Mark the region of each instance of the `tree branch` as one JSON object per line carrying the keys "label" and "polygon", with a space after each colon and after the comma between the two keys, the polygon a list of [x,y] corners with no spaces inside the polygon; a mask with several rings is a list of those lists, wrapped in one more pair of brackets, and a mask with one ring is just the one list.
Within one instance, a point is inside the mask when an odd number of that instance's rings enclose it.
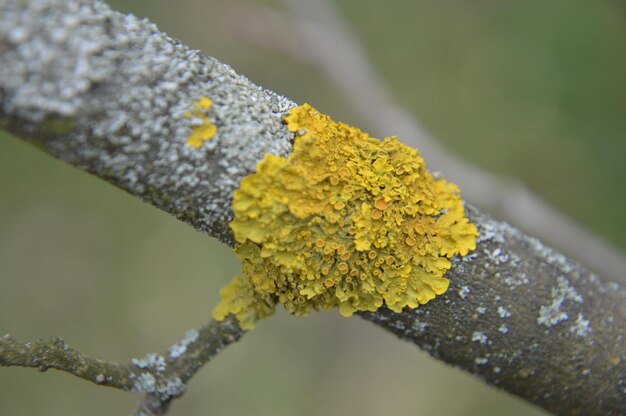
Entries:
{"label": "tree branch", "polygon": [[[212,58],[204,57],[159,32],[153,24],[114,12],[101,2],[82,0],[36,0],[24,3],[16,0],[0,3],[0,101],[0,126],[65,161],[90,172],[168,212],[230,245],[233,241],[228,227],[232,194],[242,177],[252,172],[256,163],[267,152],[286,156],[291,151],[290,134],[282,123],[282,116],[295,103],[256,86]],[[468,216],[478,226],[481,235],[476,252],[454,263],[448,274],[452,285],[445,295],[418,309],[396,314],[384,309],[361,316],[421,346],[436,357],[471,372],[494,384],[558,414],[620,414],[626,397],[623,376],[626,372],[626,289],[618,284],[605,282],[576,263],[507,225],[497,222],[468,205]],[[183,116],[202,95],[215,102],[209,115],[218,128],[218,134],[198,150],[185,145],[194,121]],[[148,398],[138,407],[138,414],[163,412],[173,394],[167,384],[155,388],[148,380],[139,380],[150,385]],[[184,370],[176,370],[181,382],[186,382]],[[233,328],[233,340],[242,334]],[[162,397],[161,388],[170,392]]]}
{"label": "tree branch", "polygon": [[142,359],[133,359],[131,364],[120,364],[89,357],[72,348],[61,339],[55,337],[34,342],[19,342],[7,333],[0,338],[0,366],[7,367],[15,366],[36,368],[40,371],[46,371],[51,368],[65,372],[99,385],[107,386],[130,392],[146,393],[146,397],[141,401],[134,414],[139,415],[160,415],[165,414],[172,400],[183,395],[187,383],[200,368],[228,345],[239,340],[245,332],[239,326],[235,318],[229,317],[221,322],[212,321],[198,330],[190,330],[184,338],[172,346],[166,355],[149,354]]}
{"label": "tree branch", "polygon": [[0,339],[0,366],[7,367],[26,367],[35,368],[43,372],[51,368],[66,372],[96,384],[107,386],[127,391],[132,391],[134,380],[138,379],[140,370],[132,366],[110,362],[86,356],[67,345],[62,339],[55,337],[34,342],[21,342],[16,340],[9,334],[5,334]]}

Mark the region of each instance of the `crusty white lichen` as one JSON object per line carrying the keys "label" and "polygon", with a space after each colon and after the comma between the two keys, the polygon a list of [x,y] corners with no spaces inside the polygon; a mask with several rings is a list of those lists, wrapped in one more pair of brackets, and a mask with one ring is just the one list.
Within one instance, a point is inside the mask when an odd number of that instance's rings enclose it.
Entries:
{"label": "crusty white lichen", "polygon": [[588,335],[590,331],[589,324],[590,324],[588,320],[584,319],[584,315],[580,312],[576,321],[570,328],[570,332],[580,337],[584,337]]}
{"label": "crusty white lichen", "polygon": [[487,344],[488,338],[483,332],[478,331],[474,331],[472,334],[472,342],[476,342],[482,344]]}
{"label": "crusty white lichen", "polygon": [[484,357],[479,357],[474,360],[474,361],[477,366],[484,365],[488,364],[489,361],[488,358]]}
{"label": "crusty white lichen", "polygon": [[562,321],[569,319],[568,313],[563,308],[566,301],[582,303],[583,299],[569,283],[567,279],[563,276],[559,276],[557,279],[557,286],[552,289],[552,296],[550,304],[540,306],[539,315],[537,319],[537,323],[549,327],[553,326]]}
{"label": "crusty white lichen", "polygon": [[467,286],[463,286],[459,291],[459,296],[463,299],[467,298],[466,297],[470,292],[470,288]]}
{"label": "crusty white lichen", "polygon": [[186,389],[186,386],[178,376],[169,379],[163,384],[157,386],[154,393],[158,394],[161,399],[164,400],[169,399],[167,398],[177,397],[183,394]]}
{"label": "crusty white lichen", "polygon": [[137,393],[156,394],[161,400],[165,400],[182,395],[186,389],[186,386],[178,376],[175,376],[160,382],[154,375],[148,372],[143,372],[138,376],[134,377],[133,384],[131,391]]}
{"label": "crusty white lichen", "polygon": [[191,328],[185,335],[185,337],[170,347],[169,352],[169,356],[172,358],[176,358],[180,356],[186,352],[188,345],[194,342],[198,339],[199,334],[197,330]]}
{"label": "crusty white lichen", "polygon": [[505,308],[501,306],[499,306],[497,312],[501,319],[502,318],[507,318],[511,316],[511,313]]}
{"label": "crusty white lichen", "polygon": [[161,356],[154,353],[149,353],[144,358],[140,359],[132,359],[132,364],[137,367],[143,369],[152,369],[159,373],[165,371],[166,367],[166,363],[165,359]]}
{"label": "crusty white lichen", "polygon": [[132,392],[143,393],[150,393],[154,391],[156,387],[156,379],[151,373],[147,372],[142,372],[134,381],[133,386],[131,390]]}

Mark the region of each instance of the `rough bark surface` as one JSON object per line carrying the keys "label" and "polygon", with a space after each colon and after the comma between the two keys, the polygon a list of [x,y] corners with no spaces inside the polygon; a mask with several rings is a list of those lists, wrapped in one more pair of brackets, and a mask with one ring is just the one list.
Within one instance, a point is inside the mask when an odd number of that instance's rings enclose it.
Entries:
{"label": "rough bark surface", "polygon": [[[114,12],[101,2],[84,0],[3,1],[0,5],[0,127],[34,144],[52,155],[100,177],[166,211],[227,244],[234,243],[228,227],[232,194],[242,177],[250,173],[265,153],[285,155],[291,151],[291,135],[282,123],[282,116],[295,103],[254,85],[211,57],[204,57],[159,32],[152,23]],[[452,285],[446,294],[418,309],[396,314],[384,308],[374,313],[365,313],[361,316],[428,350],[433,356],[471,372],[496,385],[558,414],[624,414],[626,407],[626,342],[626,289],[618,284],[609,283],[508,225],[497,222],[468,205],[468,215],[481,231],[476,252],[455,261],[448,275]],[[202,95],[214,101],[210,114],[218,128],[217,136],[198,150],[185,144],[195,120],[183,116]],[[142,405],[138,413],[159,414],[152,395]]]}

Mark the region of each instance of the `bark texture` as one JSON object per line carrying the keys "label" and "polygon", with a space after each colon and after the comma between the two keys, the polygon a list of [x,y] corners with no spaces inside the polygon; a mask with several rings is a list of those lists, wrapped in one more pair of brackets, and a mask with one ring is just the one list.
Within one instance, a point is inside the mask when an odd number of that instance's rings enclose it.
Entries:
{"label": "bark texture", "polygon": [[[112,11],[103,2],[86,0],[2,0],[0,8],[0,127],[30,142],[54,156],[110,182],[232,246],[233,240],[229,228],[231,198],[241,178],[252,172],[265,153],[288,155],[292,139],[281,118],[294,102],[256,86],[213,58],[204,57],[159,32],[154,24]],[[515,229],[467,205],[468,215],[481,231],[476,252],[455,261],[447,276],[452,283],[447,293],[422,307],[396,314],[384,308],[374,313],[362,313],[362,317],[429,351],[433,356],[480,376],[485,380],[557,414],[590,414],[617,415],[626,413],[626,289],[615,283],[609,283]],[[219,130],[217,136],[199,149],[185,145],[196,119],[184,117],[202,95],[214,100],[210,115]],[[168,406],[151,394],[137,413],[156,414]],[[2,365],[24,365],[6,360],[8,348],[1,346]],[[29,346],[10,343],[17,350],[28,356]],[[55,367],[34,362],[35,367]]]}

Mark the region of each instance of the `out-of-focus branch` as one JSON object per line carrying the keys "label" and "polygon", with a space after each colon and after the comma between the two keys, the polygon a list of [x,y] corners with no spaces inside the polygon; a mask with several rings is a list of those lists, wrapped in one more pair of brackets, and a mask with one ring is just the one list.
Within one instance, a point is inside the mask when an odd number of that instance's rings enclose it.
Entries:
{"label": "out-of-focus branch", "polygon": [[139,405],[134,415],[165,415],[171,401],[184,393],[187,381],[214,356],[230,344],[239,340],[244,333],[232,316],[221,322],[212,321],[197,331],[193,330],[189,331],[184,338],[172,346],[166,355],[150,354],[141,359],[134,359],[131,364],[120,364],[89,357],[72,348],[60,338],[53,338],[31,342],[20,342],[7,333],[0,338],[0,366],[7,367],[15,366],[36,368],[41,371],[54,369],[66,372],[96,384],[107,386],[131,392],[146,393],[146,397]]}
{"label": "out-of-focus branch", "polygon": [[51,368],[67,372],[96,384],[103,385],[131,392],[134,383],[139,377],[141,370],[131,365],[120,364],[89,357],[68,346],[62,339],[55,337],[34,342],[19,342],[9,334],[4,334],[0,339],[0,366],[7,367],[15,366],[36,368],[40,371],[46,371]]}
{"label": "out-of-focus branch", "polygon": [[[44,151],[112,183],[231,245],[232,239],[228,226],[232,192],[266,152],[287,155],[291,149],[290,136],[281,118],[293,102],[255,86],[212,58],[205,58],[163,35],[150,23],[116,13],[99,1],[75,0],[15,1],[1,3],[0,36],[0,126],[40,147]],[[384,309],[361,316],[428,350],[432,355],[475,374],[489,382],[558,414],[621,414],[626,393],[623,376],[626,372],[626,290],[617,283],[608,283],[571,260],[517,230],[467,206],[468,216],[481,232],[476,251],[462,260],[456,260],[448,274],[452,284],[447,293],[422,307],[396,314]],[[192,102],[203,95],[215,101],[209,114],[219,133],[199,149],[185,145],[194,121],[184,117]],[[158,414],[168,407],[149,378],[139,382],[150,395],[137,409],[137,414]],[[242,333],[232,321],[227,332],[224,345],[235,340]],[[182,365],[176,372],[182,383],[195,366]],[[162,360],[148,357],[139,368],[158,368]],[[166,369],[179,367],[166,361]]]}
{"label": "out-of-focus branch", "polygon": [[626,282],[626,258],[619,250],[551,206],[520,182],[511,178],[494,175],[460,158],[448,151],[419,124],[414,115],[396,101],[379,75],[375,72],[358,40],[335,8],[332,0],[309,1],[305,0],[284,0],[289,12],[283,12],[259,5],[239,5],[232,8],[228,27],[234,35],[246,42],[276,51],[318,67],[346,98],[352,110],[379,136],[395,134],[403,141],[420,149],[430,167],[445,173],[446,178],[460,185],[467,200],[573,256],[593,270],[613,280]]}

